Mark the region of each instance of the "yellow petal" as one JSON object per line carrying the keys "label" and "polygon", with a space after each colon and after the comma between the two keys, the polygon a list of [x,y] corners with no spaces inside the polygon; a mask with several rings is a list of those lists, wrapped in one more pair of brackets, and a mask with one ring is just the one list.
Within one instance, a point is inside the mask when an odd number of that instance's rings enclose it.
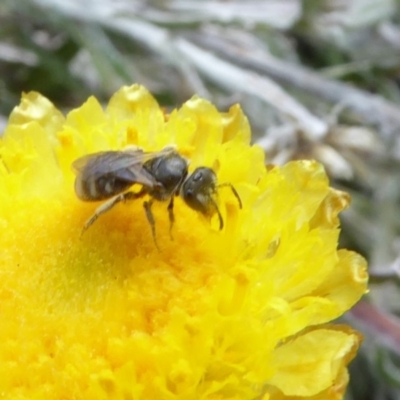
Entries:
{"label": "yellow petal", "polygon": [[340,222],[338,216],[339,212],[347,208],[350,203],[350,197],[347,193],[337,190],[330,188],[328,194],[316,212],[312,220],[311,221],[311,225],[316,227],[333,228],[337,227]]}
{"label": "yellow petal", "polygon": [[338,250],[339,261],[335,267],[327,277],[324,283],[315,290],[314,294],[328,299],[338,306],[338,313],[335,317],[339,316],[344,311],[352,307],[361,297],[366,291],[368,280],[367,267],[365,259],[357,253],[345,250]]}
{"label": "yellow petal", "polygon": [[277,348],[273,354],[272,362],[276,365],[277,371],[276,375],[271,378],[270,383],[278,388],[284,395],[291,396],[313,396],[331,387],[336,380],[339,374],[342,373],[343,366],[353,357],[360,341],[359,336],[348,329],[341,331],[338,328],[334,330],[321,328],[309,332],[299,336]]}
{"label": "yellow petal", "polygon": [[22,95],[21,104],[14,109],[9,118],[9,125],[18,125],[20,126],[30,122],[35,121],[45,130],[51,135],[63,125],[64,118],[61,112],[55,108],[51,102],[40,94],[36,92],[30,92]]}
{"label": "yellow petal", "polygon": [[251,135],[249,123],[247,117],[244,115],[242,110],[238,104],[231,106],[227,113],[222,115],[223,119],[223,142],[229,142],[235,139],[237,139],[246,144],[249,144],[250,142]]}

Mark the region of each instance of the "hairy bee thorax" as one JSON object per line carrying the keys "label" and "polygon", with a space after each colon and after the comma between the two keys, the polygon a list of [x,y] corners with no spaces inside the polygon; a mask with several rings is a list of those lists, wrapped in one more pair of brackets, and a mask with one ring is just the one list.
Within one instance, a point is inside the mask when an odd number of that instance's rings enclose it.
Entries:
{"label": "hairy bee thorax", "polygon": [[144,169],[155,178],[156,181],[161,184],[161,187],[156,187],[149,190],[149,194],[159,201],[166,201],[179,192],[179,190],[188,173],[188,161],[177,153],[173,152],[165,156],[161,156],[150,160],[143,164]]}

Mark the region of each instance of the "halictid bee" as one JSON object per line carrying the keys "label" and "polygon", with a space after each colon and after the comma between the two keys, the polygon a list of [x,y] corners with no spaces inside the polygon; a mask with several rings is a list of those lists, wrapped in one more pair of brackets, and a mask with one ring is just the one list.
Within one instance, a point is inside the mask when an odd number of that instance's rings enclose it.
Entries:
{"label": "halictid bee", "polygon": [[[174,197],[180,195],[188,206],[206,216],[218,215],[219,221],[219,229],[223,228],[224,222],[216,200],[218,188],[223,187],[230,187],[238,202],[240,208],[242,208],[241,199],[232,184],[228,183],[218,184],[215,172],[209,167],[198,167],[189,175],[188,170],[188,160],[183,157],[173,147],[168,147],[158,152],[145,152],[138,148],[121,151],[107,151],[90,154],[77,159],[72,165],[76,173],[75,188],[77,197],[84,201],[97,201],[106,200],[85,223],[84,230],[90,227],[100,215],[108,211],[118,203],[141,198],[147,195],[150,198],[143,203],[147,219],[151,227],[153,238],[156,244],[155,221],[151,208],[154,201],[168,201],[168,212],[171,232],[174,221]],[[136,192],[128,190],[135,184],[141,184],[141,189]]]}

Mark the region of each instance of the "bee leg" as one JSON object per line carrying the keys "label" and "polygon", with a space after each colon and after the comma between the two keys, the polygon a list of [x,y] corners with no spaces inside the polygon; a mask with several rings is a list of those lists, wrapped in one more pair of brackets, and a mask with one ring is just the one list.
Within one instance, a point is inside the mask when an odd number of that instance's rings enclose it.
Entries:
{"label": "bee leg", "polygon": [[168,213],[169,217],[170,227],[169,231],[171,240],[173,240],[172,230],[175,220],[173,209],[174,207],[174,198],[172,195],[169,203],[168,206]]}
{"label": "bee leg", "polygon": [[138,193],[130,192],[123,193],[116,196],[110,199],[104,203],[96,209],[94,214],[86,221],[83,228],[82,233],[88,229],[99,217],[101,215],[108,211],[120,202],[123,202],[127,200],[136,199],[142,197],[146,193],[143,191],[139,191]]}
{"label": "bee leg", "polygon": [[133,200],[138,199],[144,196],[147,192],[145,188],[143,188],[138,192],[126,192],[123,194],[123,198],[122,201],[124,202],[128,200]]}
{"label": "bee leg", "polygon": [[152,199],[148,200],[150,201],[145,201],[143,204],[145,211],[147,219],[150,225],[153,238],[155,244],[158,250],[160,251],[160,249],[158,245],[156,237],[155,222],[154,216],[151,210],[151,207],[153,203]]}
{"label": "bee leg", "polygon": [[228,182],[220,184],[216,187],[220,188],[223,187],[229,187],[236,198],[238,202],[240,210],[241,208],[242,210],[242,202],[240,197],[238,193],[232,184]]}

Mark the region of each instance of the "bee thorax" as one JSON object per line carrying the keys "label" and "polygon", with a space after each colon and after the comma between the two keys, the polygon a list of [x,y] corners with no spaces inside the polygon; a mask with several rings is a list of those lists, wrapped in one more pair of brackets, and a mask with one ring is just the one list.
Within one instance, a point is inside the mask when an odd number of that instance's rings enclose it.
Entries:
{"label": "bee thorax", "polygon": [[145,163],[144,167],[155,179],[159,185],[153,187],[149,193],[159,201],[165,201],[175,194],[179,189],[183,181],[186,177],[188,164],[186,159],[176,153],[173,153],[168,156],[160,157]]}

